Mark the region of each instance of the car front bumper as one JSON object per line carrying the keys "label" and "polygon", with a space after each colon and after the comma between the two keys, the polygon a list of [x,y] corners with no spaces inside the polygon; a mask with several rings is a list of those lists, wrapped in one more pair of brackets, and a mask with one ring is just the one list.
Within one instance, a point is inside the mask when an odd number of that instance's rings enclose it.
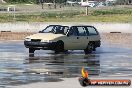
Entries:
{"label": "car front bumper", "polygon": [[39,49],[50,50],[54,50],[56,45],[56,42],[40,42],[28,41],[24,41],[24,44],[26,48],[32,48]]}

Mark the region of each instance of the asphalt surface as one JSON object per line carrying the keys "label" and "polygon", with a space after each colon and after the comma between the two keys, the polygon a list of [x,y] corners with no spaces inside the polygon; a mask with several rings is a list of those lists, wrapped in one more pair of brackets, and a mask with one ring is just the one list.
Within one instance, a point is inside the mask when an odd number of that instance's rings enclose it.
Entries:
{"label": "asphalt surface", "polygon": [[45,50],[36,51],[34,57],[29,57],[28,54],[28,49],[24,48],[23,41],[0,41],[0,88],[5,88],[11,86],[16,86],[34,83],[39,82],[62,82],[64,78],[69,78],[80,77],[81,75],[81,68],[84,67],[86,71],[87,70],[88,70],[90,77],[131,77],[132,75],[132,48],[127,48],[127,47],[114,44],[108,44],[107,42],[103,42],[100,48],[97,48],[97,50],[91,54],[87,55],[85,55],[83,51],[71,51],[70,50],[68,54],[57,54],[57,55],[52,51],[43,51]]}

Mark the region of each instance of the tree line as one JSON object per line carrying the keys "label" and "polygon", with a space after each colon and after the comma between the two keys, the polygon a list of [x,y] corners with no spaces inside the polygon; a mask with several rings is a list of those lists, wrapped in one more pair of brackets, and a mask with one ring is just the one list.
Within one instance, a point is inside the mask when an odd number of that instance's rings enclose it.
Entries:
{"label": "tree line", "polygon": [[53,2],[60,3],[64,3],[68,0],[4,0],[8,3],[45,3],[43,2],[48,3],[55,3]]}
{"label": "tree line", "polygon": [[132,0],[117,0],[116,3],[117,4],[121,4],[119,5],[123,4],[126,5],[132,3]]}
{"label": "tree line", "polygon": [[[82,1],[80,0],[3,0],[6,1],[8,3],[66,3],[66,1]],[[116,0],[116,4],[127,4],[132,3],[132,0]],[[95,0],[98,1],[105,1],[103,0]]]}

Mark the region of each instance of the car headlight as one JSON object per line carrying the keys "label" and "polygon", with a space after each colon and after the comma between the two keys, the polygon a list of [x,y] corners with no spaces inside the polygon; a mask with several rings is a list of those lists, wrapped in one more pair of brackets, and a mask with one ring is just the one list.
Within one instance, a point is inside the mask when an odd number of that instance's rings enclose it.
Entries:
{"label": "car headlight", "polygon": [[31,39],[30,38],[26,38],[25,41],[31,41]]}

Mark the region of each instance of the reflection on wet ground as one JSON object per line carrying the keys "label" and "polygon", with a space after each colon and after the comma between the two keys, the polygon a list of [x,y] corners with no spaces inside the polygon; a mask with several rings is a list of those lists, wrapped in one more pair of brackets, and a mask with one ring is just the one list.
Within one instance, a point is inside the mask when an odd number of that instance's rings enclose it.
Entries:
{"label": "reflection on wet ground", "polygon": [[44,82],[54,82],[63,81],[61,78],[77,77],[81,75],[80,71],[83,65],[85,69],[89,71],[90,76],[132,76],[132,50],[131,48],[127,48],[114,45],[110,46],[106,44],[102,44],[102,47],[98,48],[96,52],[92,52],[94,53],[85,56],[83,51],[69,51],[69,54],[61,54],[55,55],[54,52],[50,51],[39,51],[35,52],[35,57],[28,57],[28,50],[23,46],[23,42],[17,42],[14,41],[10,42],[0,42],[0,87],[3,86],[3,87],[9,85],[17,85],[43,81]]}

